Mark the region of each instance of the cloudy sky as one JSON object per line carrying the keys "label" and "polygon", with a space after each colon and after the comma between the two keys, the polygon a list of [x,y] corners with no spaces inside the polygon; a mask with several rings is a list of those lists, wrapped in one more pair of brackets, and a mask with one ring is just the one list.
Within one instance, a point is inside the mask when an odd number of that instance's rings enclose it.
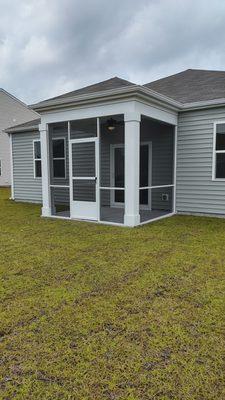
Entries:
{"label": "cloudy sky", "polygon": [[118,75],[135,83],[146,83],[159,78],[188,68],[217,69],[225,70],[225,1],[219,0],[79,0],[0,0],[0,87],[4,88],[26,102],[31,103]]}

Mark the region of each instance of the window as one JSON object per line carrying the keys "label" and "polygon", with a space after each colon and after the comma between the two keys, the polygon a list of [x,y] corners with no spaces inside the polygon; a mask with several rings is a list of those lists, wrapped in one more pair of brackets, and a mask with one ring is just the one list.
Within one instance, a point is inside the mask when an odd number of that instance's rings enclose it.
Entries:
{"label": "window", "polygon": [[0,176],[2,176],[2,160],[0,160]]}
{"label": "window", "polygon": [[214,137],[214,156],[213,175],[213,179],[220,179],[225,180],[225,122],[223,123],[217,123],[215,124]]}
{"label": "window", "polygon": [[42,176],[41,161],[41,144],[40,140],[34,140],[33,145],[34,163],[34,176],[35,178],[39,178]]}
{"label": "window", "polygon": [[53,147],[52,151],[53,155],[53,177],[56,178],[66,178],[66,169],[65,162],[66,164],[65,147],[65,138],[56,138],[58,139],[53,139],[52,143]]}

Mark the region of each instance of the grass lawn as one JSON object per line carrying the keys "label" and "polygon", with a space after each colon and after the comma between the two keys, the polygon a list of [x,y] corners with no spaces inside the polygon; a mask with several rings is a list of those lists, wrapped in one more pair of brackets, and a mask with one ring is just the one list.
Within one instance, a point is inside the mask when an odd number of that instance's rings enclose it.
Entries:
{"label": "grass lawn", "polygon": [[225,219],[178,216],[133,229],[40,218],[40,206],[18,203],[8,200],[9,192],[5,188],[0,190],[0,399],[43,400],[51,399],[98,400],[194,400],[225,399]]}

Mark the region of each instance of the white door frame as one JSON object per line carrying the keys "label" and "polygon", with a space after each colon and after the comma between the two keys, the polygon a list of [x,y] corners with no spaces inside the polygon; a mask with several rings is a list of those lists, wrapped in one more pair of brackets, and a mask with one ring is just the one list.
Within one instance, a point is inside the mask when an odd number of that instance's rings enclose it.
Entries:
{"label": "white door frame", "polygon": [[[115,148],[124,148],[124,144],[118,144],[120,143],[116,144],[110,144],[110,185],[111,187],[115,187]],[[152,141],[144,141],[139,144],[142,145],[148,145],[149,150],[148,169],[148,186],[152,186]],[[122,208],[124,207],[124,203],[120,202],[115,202],[115,191],[111,189],[110,194],[110,207],[118,208]],[[151,210],[151,190],[150,188],[148,195],[148,204],[144,205],[140,205],[140,208],[146,210]]]}
{"label": "white door frame", "polygon": [[[89,138],[77,139],[69,139],[69,160],[70,182],[70,213],[72,219],[83,219],[97,221],[99,220],[99,137],[87,137]],[[78,177],[80,176],[73,177],[72,164],[72,145],[82,143],[89,143],[94,141],[95,145],[95,177]],[[96,198],[95,202],[81,201],[73,201],[73,179],[80,180],[94,180],[96,183],[95,191],[96,189]],[[74,204],[74,203],[76,203],[76,209]]]}

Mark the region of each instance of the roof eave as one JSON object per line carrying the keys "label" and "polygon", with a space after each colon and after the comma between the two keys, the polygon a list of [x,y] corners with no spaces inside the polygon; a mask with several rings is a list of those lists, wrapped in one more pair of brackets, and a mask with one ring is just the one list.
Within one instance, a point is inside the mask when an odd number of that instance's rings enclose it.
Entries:
{"label": "roof eave", "polygon": [[48,111],[62,108],[67,108],[80,105],[91,104],[103,101],[107,101],[119,99],[127,99],[132,96],[141,97],[148,101],[151,101],[162,104],[176,111],[177,111],[182,107],[181,103],[167,97],[142,86],[138,85],[134,85],[128,87],[115,89],[87,94],[74,97],[70,97],[54,100],[45,101],[43,104],[41,103],[34,104],[29,106],[40,113],[46,111]]}
{"label": "roof eave", "polygon": [[192,102],[188,103],[184,103],[182,106],[182,110],[185,111],[198,110],[196,109],[211,108],[221,106],[225,106],[225,98],[219,98],[221,99],[216,99],[204,101]]}
{"label": "roof eave", "polygon": [[23,127],[25,128],[20,127],[22,128],[16,128],[6,129],[3,131],[9,134],[24,132],[28,132],[37,131],[39,130],[39,125],[33,125],[35,126]]}

